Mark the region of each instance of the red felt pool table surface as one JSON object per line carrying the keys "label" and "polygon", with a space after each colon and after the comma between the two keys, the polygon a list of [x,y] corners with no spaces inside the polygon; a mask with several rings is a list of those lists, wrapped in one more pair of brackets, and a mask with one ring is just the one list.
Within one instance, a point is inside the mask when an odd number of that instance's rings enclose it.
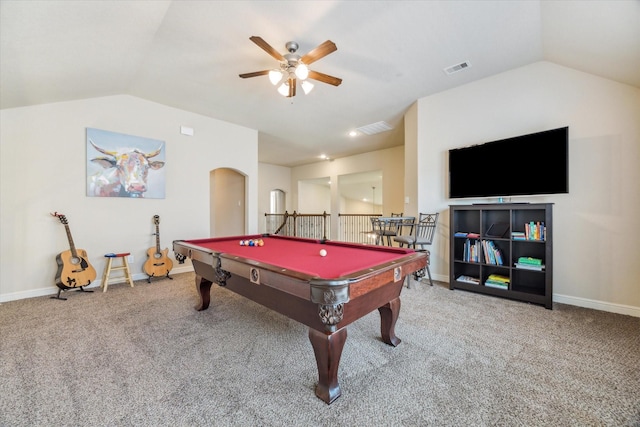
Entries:
{"label": "red felt pool table surface", "polygon": [[[292,237],[274,236],[249,235],[219,238],[188,240],[183,241],[216,252],[252,260],[320,278],[331,279],[343,277],[369,268],[377,265],[394,261],[401,258],[414,251],[409,249],[395,248],[334,241],[325,241]],[[240,240],[263,239],[264,246],[252,246],[240,245]],[[323,257],[319,254],[321,249],[326,250],[327,255]]]}
{"label": "red felt pool table surface", "polygon": [[[401,341],[395,334],[395,325],[400,309],[400,295],[405,277],[426,266],[426,254],[407,249],[351,243],[269,235],[245,235],[229,237],[174,241],[174,252],[181,263],[190,257],[196,273],[196,287],[200,301],[196,310],[206,310],[210,303],[212,282],[310,327],[309,338],[315,354],[318,371],[318,381],[315,390],[318,397],[329,404],[341,395],[337,376],[339,363],[347,333],[346,326],[377,308],[380,314],[380,329],[382,342],[396,347]],[[239,243],[250,239],[263,239],[264,246],[246,246]],[[322,248],[328,252],[326,256],[319,255]]]}

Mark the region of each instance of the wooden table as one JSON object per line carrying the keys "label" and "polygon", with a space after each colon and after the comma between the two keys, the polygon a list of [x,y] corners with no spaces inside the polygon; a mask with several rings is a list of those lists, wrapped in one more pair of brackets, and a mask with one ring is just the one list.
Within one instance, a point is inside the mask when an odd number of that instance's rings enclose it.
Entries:
{"label": "wooden table", "polygon": [[[409,249],[268,235],[253,235],[232,237],[173,241],[173,249],[179,262],[183,262],[187,257],[191,259],[196,273],[196,286],[200,300],[197,310],[206,310],[210,303],[210,290],[213,282],[308,326],[310,340],[315,354],[319,378],[315,391],[318,397],[329,404],[341,395],[337,377],[339,362],[347,335],[346,326],[376,309],[380,312],[382,342],[396,347],[400,342],[394,331],[400,308],[400,295],[405,277],[426,266],[426,255]],[[240,241],[262,239],[263,246],[240,245]],[[326,256],[320,256],[320,250],[326,250]],[[273,350],[286,352],[286,348]]]}

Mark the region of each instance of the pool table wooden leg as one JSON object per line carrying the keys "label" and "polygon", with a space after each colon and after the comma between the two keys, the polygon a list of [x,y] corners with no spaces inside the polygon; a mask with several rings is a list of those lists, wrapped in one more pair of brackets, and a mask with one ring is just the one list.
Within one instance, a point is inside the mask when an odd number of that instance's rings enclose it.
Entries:
{"label": "pool table wooden leg", "polygon": [[309,328],[309,338],[313,347],[318,368],[319,380],[315,390],[317,396],[328,404],[332,403],[336,399],[342,394],[339,385],[337,376],[339,363],[347,334],[346,328],[342,328],[333,333],[319,331]]}
{"label": "pool table wooden leg", "polygon": [[378,308],[381,318],[381,333],[383,342],[384,342],[395,347],[402,341],[395,336],[395,325],[398,318],[401,304],[399,296],[385,305]]}
{"label": "pool table wooden leg", "polygon": [[200,299],[199,305],[195,308],[199,311],[205,310],[209,307],[210,301],[210,290],[212,285],[211,281],[201,276],[196,275],[196,289]]}

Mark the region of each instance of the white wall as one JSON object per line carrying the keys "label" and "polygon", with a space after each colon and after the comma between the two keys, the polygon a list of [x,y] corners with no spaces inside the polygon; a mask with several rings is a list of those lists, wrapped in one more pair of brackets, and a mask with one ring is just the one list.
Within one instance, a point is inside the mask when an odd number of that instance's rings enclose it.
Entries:
{"label": "white wall", "polygon": [[372,203],[359,200],[350,199],[342,197],[341,200],[341,208],[340,213],[355,214],[367,215],[373,213],[382,214],[383,206],[379,204],[372,205]]}
{"label": "white wall", "polygon": [[[69,248],[64,228],[57,219],[50,216],[49,212],[58,211],[67,216],[76,247],[87,250],[90,262],[98,272],[98,283],[104,267],[104,254],[110,252],[131,252],[135,259],[131,267],[135,279],[146,278],[142,271],[147,249],[155,245],[152,218],[156,213],[160,216],[161,246],[171,248],[172,240],[209,237],[209,171],[223,167],[234,169],[247,176],[247,233],[257,232],[257,192],[258,186],[257,131],[125,95],[10,109],[0,110],[0,176],[1,200],[0,301],[42,295],[57,291],[54,282],[57,267],[55,259],[57,254]],[[86,131],[89,127],[166,141],[166,199],[99,198],[86,196]],[[194,128],[195,136],[189,137],[179,134],[181,124]],[[174,262],[174,270],[189,269],[190,265],[180,265]]]}
{"label": "white wall", "polygon": [[[339,229],[338,218],[337,214],[344,203],[339,194],[339,176],[343,175],[380,170],[382,174],[382,186],[383,202],[382,211],[386,214],[393,212],[403,212],[408,215],[412,214],[404,208],[404,147],[400,146],[337,159],[330,161],[325,161],[292,168],[291,175],[292,183],[324,177],[329,177],[331,184],[330,188],[331,196],[331,238],[336,239]],[[300,195],[298,193],[297,186],[293,186],[293,205],[297,206]]]}
{"label": "white wall", "polygon": [[320,214],[324,212],[331,214],[331,189],[327,186],[308,182],[300,181],[298,183],[298,201],[296,209],[297,213],[306,214]]}
{"label": "white wall", "polygon": [[235,170],[227,168],[218,168],[210,173],[210,190],[211,196],[210,210],[211,214],[209,235],[212,237],[233,236],[238,236],[246,234],[246,179],[245,175]]}
{"label": "white wall", "polygon": [[[440,280],[448,280],[449,203],[496,202],[488,199],[449,200],[446,195],[447,153],[450,148],[458,147],[565,126],[569,126],[570,150],[570,193],[561,195],[520,197],[511,200],[521,202],[554,202],[554,301],[640,316],[640,288],[637,281],[640,276],[640,252],[635,231],[640,223],[640,89],[625,85],[546,62],[540,62],[418,100],[411,113],[416,113],[414,138],[408,136],[405,160],[415,164],[406,166],[406,171],[417,170],[417,176],[407,176],[406,181],[415,180],[419,212],[439,211],[441,220],[432,255],[432,273]],[[416,158],[408,155],[416,150]]]}
{"label": "white wall", "polygon": [[[247,175],[247,233],[264,232],[264,212],[268,211],[270,189],[279,188],[286,192],[287,211],[297,209],[297,181],[329,176],[336,186],[340,175],[376,170],[383,170],[384,212],[402,211],[409,215],[437,211],[442,215],[433,251],[432,272],[437,280],[448,280],[449,199],[445,196],[447,149],[568,125],[570,129],[570,194],[517,199],[513,201],[554,202],[554,301],[640,316],[640,288],[636,285],[640,272],[640,254],[634,234],[640,215],[640,90],[543,61],[419,100],[405,115],[406,146],[292,168],[257,163],[257,131],[128,96],[116,96],[4,110],[0,111],[0,234],[0,301],[57,292],[53,282],[56,270],[55,255],[68,248],[63,226],[48,213],[55,210],[67,215],[77,247],[88,250],[90,260],[100,275],[104,265],[103,253],[126,250],[134,254],[133,278],[143,278],[141,271],[148,248],[154,246],[152,215],[161,215],[161,247],[170,247],[173,239],[196,238],[209,236],[209,171],[224,166]],[[166,199],[141,200],[85,197],[85,130],[87,126],[166,141]],[[335,186],[331,188],[332,210],[339,211],[344,204]],[[192,138],[179,134],[180,124],[196,129]],[[174,271],[191,267],[174,263]],[[331,229],[338,230],[337,218]]]}
{"label": "white wall", "polygon": [[259,163],[258,168],[259,172],[258,195],[258,211],[259,233],[266,233],[266,224],[264,214],[270,212],[270,193],[272,190],[279,189],[285,192],[285,210],[291,214],[294,209],[292,203],[291,178],[291,168],[263,163]]}

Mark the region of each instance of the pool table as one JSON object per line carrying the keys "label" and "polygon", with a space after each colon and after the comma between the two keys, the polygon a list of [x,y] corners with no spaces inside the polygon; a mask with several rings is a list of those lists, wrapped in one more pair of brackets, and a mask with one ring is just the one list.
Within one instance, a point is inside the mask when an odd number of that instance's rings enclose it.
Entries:
{"label": "pool table", "polygon": [[[309,338],[315,354],[319,379],[315,389],[316,395],[329,405],[341,394],[337,376],[340,359],[347,335],[346,326],[378,308],[381,318],[381,337],[386,344],[397,346],[400,342],[394,331],[400,308],[400,295],[405,277],[426,267],[426,254],[407,249],[342,242],[270,235],[245,235],[231,237],[173,241],[173,249],[177,260],[182,263],[190,257],[196,276],[196,288],[200,299],[197,310],[208,309],[212,282],[217,284],[299,322],[309,327]],[[240,244],[254,240],[258,245]],[[324,248],[326,256],[319,254]]]}

